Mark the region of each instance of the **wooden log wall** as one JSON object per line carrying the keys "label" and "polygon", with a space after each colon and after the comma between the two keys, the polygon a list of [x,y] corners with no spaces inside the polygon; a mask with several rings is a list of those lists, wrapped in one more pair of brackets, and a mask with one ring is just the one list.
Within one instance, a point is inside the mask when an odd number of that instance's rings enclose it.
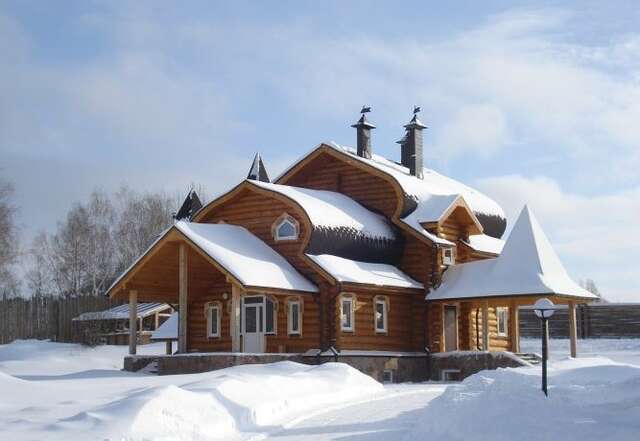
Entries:
{"label": "wooden log wall", "polygon": [[[396,351],[419,351],[423,344],[421,337],[414,345],[414,326],[419,326],[423,323],[415,323],[415,312],[413,307],[416,296],[420,297],[423,294],[389,293],[380,292],[350,291],[348,292],[355,295],[355,330],[351,332],[341,330],[339,317],[336,322],[337,346],[339,350],[373,350]],[[374,296],[383,295],[387,297],[389,302],[388,319],[388,332],[384,334],[376,333],[374,322]],[[340,295],[336,300],[336,309],[339,315],[340,311]]]}
{"label": "wooden log wall", "polygon": [[[304,216],[294,203],[287,203],[284,199],[266,192],[256,192],[247,189],[238,194],[207,215],[201,222],[206,223],[216,223],[221,221],[231,224],[243,226],[279,253],[300,272],[318,283],[316,273],[302,258],[303,237],[308,234],[310,226],[306,221]],[[296,219],[299,225],[299,236],[298,240],[280,241],[274,241],[272,228],[277,219],[285,212]]]}
{"label": "wooden log wall", "polygon": [[[187,351],[207,352],[224,351],[231,351],[230,314],[230,306],[232,290],[231,284],[226,281],[226,276],[215,268],[198,253],[189,247],[188,258],[188,294]],[[220,337],[208,337],[207,320],[205,313],[205,304],[214,301],[220,302],[221,308],[221,313]],[[227,298],[224,298],[225,293]]]}
{"label": "wooden log wall", "polygon": [[[577,333],[579,338],[640,338],[640,304],[618,304],[612,303],[607,304],[578,305],[576,309],[577,323]],[[540,323],[532,310],[520,308],[520,327],[521,337],[540,338]],[[567,309],[560,309],[555,312],[549,323],[550,336],[557,338],[569,338],[569,327]]]}
{"label": "wooden log wall", "polygon": [[359,168],[354,165],[323,152],[308,163],[294,175],[289,178],[286,184],[301,187],[338,192],[349,196],[371,210],[379,212],[391,218],[400,202],[392,184],[380,177]]}

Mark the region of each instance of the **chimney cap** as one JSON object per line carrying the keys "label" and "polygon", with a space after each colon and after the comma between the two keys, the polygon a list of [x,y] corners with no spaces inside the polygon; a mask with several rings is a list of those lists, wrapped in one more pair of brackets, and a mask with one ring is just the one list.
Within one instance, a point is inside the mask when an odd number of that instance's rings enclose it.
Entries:
{"label": "chimney cap", "polygon": [[420,106],[416,106],[414,105],[413,113],[413,117],[407,125],[403,126],[407,129],[423,129],[428,127],[425,125],[418,119],[417,114],[421,111],[421,107]]}
{"label": "chimney cap", "polygon": [[369,122],[366,117],[366,113],[372,112],[371,111],[371,107],[369,106],[363,105],[363,106],[360,112],[362,114],[360,118],[357,122],[357,123],[352,125],[351,127],[356,128],[361,128],[374,129],[377,127],[376,126]]}
{"label": "chimney cap", "polygon": [[424,124],[418,119],[417,114],[414,114],[413,118],[411,120],[408,124],[404,126],[407,129],[424,129],[428,127]]}

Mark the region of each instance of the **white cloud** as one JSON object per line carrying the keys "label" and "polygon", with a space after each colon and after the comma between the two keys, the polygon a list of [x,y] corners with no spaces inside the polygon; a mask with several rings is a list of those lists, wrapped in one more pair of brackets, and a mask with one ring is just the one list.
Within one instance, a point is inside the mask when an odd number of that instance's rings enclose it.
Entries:
{"label": "white cloud", "polygon": [[478,187],[492,196],[503,206],[512,225],[523,205],[528,204],[538,219],[569,271],[576,279],[591,278],[598,283],[603,293],[613,299],[640,300],[640,294],[631,269],[640,259],[640,234],[635,227],[640,213],[640,186],[630,190],[590,197],[563,191],[558,183],[546,177],[528,177],[512,175],[481,179],[477,183]]}

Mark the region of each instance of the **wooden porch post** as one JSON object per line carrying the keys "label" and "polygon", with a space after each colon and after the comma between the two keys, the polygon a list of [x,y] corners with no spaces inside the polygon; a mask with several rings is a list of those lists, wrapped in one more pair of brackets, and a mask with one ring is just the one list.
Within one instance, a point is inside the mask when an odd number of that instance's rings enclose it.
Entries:
{"label": "wooden porch post", "polygon": [[188,274],[187,249],[185,244],[181,243],[179,247],[179,318],[178,341],[178,353],[187,353],[187,326],[188,312],[187,308],[188,278]]}
{"label": "wooden porch post", "polygon": [[483,351],[489,351],[489,323],[488,319],[489,309],[489,304],[486,300],[483,302],[482,321],[482,325]]}
{"label": "wooden porch post", "polygon": [[240,296],[241,289],[234,283],[232,286],[231,309],[230,324],[231,328],[232,352],[241,352],[240,329]]}
{"label": "wooden porch post", "polygon": [[129,293],[129,355],[136,355],[137,339],[137,290],[130,290]]}
{"label": "wooden porch post", "polygon": [[574,301],[569,301],[568,304],[569,331],[570,337],[570,347],[571,357],[575,358],[577,355],[577,337],[576,314],[576,306]]}
{"label": "wooden porch post", "polygon": [[520,353],[520,345],[519,322],[519,314],[518,305],[516,301],[511,301],[509,309],[510,315],[509,324],[510,322],[511,351],[514,353]]}

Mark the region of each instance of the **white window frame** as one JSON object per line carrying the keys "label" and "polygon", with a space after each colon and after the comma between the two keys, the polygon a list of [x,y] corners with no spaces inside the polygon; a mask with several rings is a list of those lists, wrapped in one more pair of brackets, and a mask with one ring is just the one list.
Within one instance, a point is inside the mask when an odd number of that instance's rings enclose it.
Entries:
{"label": "white window frame", "polygon": [[[450,266],[455,265],[456,257],[455,248],[451,247],[452,248],[445,247],[443,248],[442,249],[442,259],[443,265],[445,265]],[[451,251],[451,257],[447,257],[446,255],[447,251]]]}
{"label": "white window frame", "polygon": [[[277,327],[278,317],[278,300],[269,296],[265,296],[264,303],[264,315],[265,313],[264,323],[265,335],[277,335],[277,331],[278,325]],[[267,302],[273,302],[273,330],[269,332],[267,330]]]}
{"label": "white window frame", "polygon": [[[300,300],[290,300],[288,303],[288,335],[301,335],[302,331],[302,304]],[[298,310],[298,321],[297,325],[298,329],[296,330],[293,329],[293,313],[292,311],[294,306],[297,306]]]}
{"label": "white window frame", "polygon": [[[505,337],[509,336],[509,311],[508,307],[496,307],[497,334],[498,336]],[[501,331],[501,325],[504,325],[504,331]],[[505,314],[502,320],[501,318],[501,314]]]}
{"label": "white window frame", "polygon": [[[374,328],[376,333],[381,334],[386,334],[388,331],[388,302],[387,298],[383,297],[375,297],[374,300]],[[383,305],[383,329],[378,328],[377,312],[377,307],[379,304]]]}
{"label": "white window frame", "polygon": [[[221,315],[222,309],[219,303],[210,304],[207,309],[207,338],[219,338],[221,335]],[[212,332],[212,312],[213,308],[217,310],[217,324],[215,333]]]}
{"label": "white window frame", "polygon": [[[299,224],[297,220],[285,212],[284,214],[279,217],[274,224],[273,229],[273,236],[275,241],[293,241],[299,239]],[[291,225],[295,231],[294,235],[288,236],[280,236],[279,231],[280,227],[285,223],[287,223]]]}
{"label": "white window frame", "polygon": [[[351,295],[344,295],[340,297],[340,324],[342,332],[355,332],[355,297]],[[349,303],[350,326],[345,326],[343,319],[344,313],[344,305],[345,301]]]}

